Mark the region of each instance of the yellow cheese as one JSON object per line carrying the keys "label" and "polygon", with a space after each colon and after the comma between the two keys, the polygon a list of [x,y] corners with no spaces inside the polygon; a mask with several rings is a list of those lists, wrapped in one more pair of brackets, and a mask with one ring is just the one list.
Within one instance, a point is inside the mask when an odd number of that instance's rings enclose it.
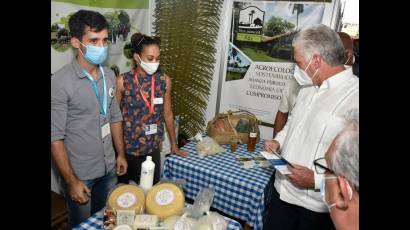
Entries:
{"label": "yellow cheese", "polygon": [[181,215],[184,210],[184,194],[182,190],[176,185],[171,183],[163,183],[153,187],[147,194],[146,199],[146,212],[149,214],[157,215],[161,221],[173,215]]}
{"label": "yellow cheese", "polygon": [[110,194],[108,200],[108,208],[115,210],[133,210],[138,214],[144,211],[145,202],[145,198],[143,190],[139,187],[134,185],[120,185],[113,190]]}

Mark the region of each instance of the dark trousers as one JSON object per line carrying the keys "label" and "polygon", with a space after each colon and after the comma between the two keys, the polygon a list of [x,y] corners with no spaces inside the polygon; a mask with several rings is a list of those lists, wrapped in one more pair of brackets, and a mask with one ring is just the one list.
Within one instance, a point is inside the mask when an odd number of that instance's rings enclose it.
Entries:
{"label": "dark trousers", "polygon": [[130,179],[131,180],[132,180],[139,184],[141,171],[141,164],[146,160],[146,156],[152,156],[152,160],[155,164],[153,185],[154,183],[154,185],[160,180],[161,166],[160,155],[160,151],[161,150],[157,149],[152,152],[146,155],[142,156],[134,156],[126,153],[126,157],[128,165],[127,173],[122,176],[118,176],[118,182],[128,184]]}
{"label": "dark trousers", "polygon": [[68,193],[68,188],[66,184],[64,184],[65,190],[66,191],[65,198],[69,212],[69,225],[67,229],[71,229],[78,226],[82,222],[98,211],[99,211],[106,206],[106,202],[109,192],[114,188],[117,183],[117,176],[115,168],[106,175],[99,178],[91,179],[82,181],[91,191],[91,196],[89,201],[84,204],[80,204],[76,202],[72,201]]}
{"label": "dark trousers", "polygon": [[286,230],[324,230],[335,229],[330,217],[329,213],[320,213],[312,211],[302,207],[285,202],[280,200],[278,192],[274,189],[272,196],[271,207],[267,211],[267,216],[266,216],[263,229]]}

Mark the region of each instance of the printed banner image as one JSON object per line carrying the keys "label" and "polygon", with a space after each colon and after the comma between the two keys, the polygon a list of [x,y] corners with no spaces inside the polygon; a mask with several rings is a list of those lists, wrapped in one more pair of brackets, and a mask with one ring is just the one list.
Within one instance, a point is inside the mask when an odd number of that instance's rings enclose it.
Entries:
{"label": "printed banner image", "polygon": [[228,61],[227,68],[226,81],[230,81],[234,80],[243,79],[251,63],[251,62],[247,56],[243,54],[240,50],[236,48],[236,46],[229,42]]}
{"label": "printed banner image", "polygon": [[[234,1],[232,9],[231,28],[226,54],[226,66],[225,79],[222,83],[221,101],[219,109],[221,112],[229,110],[246,110],[253,113],[263,122],[273,124],[275,120],[276,114],[289,80],[293,78],[294,67],[292,42],[295,35],[301,30],[315,24],[321,24],[325,8],[325,3],[304,3],[285,1]],[[270,138],[273,131],[266,131],[266,135],[261,133],[261,137]]]}
{"label": "printed banner image", "polygon": [[287,2],[258,2],[234,2],[233,10],[231,42],[241,50],[253,61],[272,62],[292,62],[292,41],[295,34],[300,30],[307,26],[320,23],[324,12],[324,5],[312,4],[303,4]]}
{"label": "printed banner image", "polygon": [[132,59],[130,51],[130,39],[133,33],[139,32],[146,34],[149,32],[148,15],[149,17],[148,0],[138,1],[138,4],[129,4],[125,1],[121,0],[115,1],[113,0],[101,2],[88,3],[81,0],[61,0],[59,1],[51,1],[52,10],[51,11],[51,55],[52,59],[51,68],[51,73],[53,73],[71,61],[75,53],[72,48],[70,42],[70,35],[68,23],[70,17],[77,11],[82,9],[96,11],[100,12],[106,19],[108,23],[108,34],[109,54],[105,65],[111,67],[116,75],[129,71],[132,67]]}

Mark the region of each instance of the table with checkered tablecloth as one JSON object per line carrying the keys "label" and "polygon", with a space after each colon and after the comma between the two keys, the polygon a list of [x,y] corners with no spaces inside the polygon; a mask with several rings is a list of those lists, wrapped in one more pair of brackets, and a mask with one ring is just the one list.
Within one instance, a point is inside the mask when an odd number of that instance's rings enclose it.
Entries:
{"label": "table with checkered tablecloth", "polygon": [[[87,219],[82,223],[75,228],[72,229],[74,230],[101,230],[103,229],[102,224],[103,226],[103,210],[101,210],[93,215]],[[238,230],[242,229],[241,224],[236,221],[226,217],[222,217],[228,222],[228,225],[227,230]]]}
{"label": "table with checkered tablecloth", "polygon": [[189,153],[189,157],[185,158],[172,154],[164,161],[164,168],[163,177],[171,180],[180,179],[185,179],[186,183],[183,188],[186,197],[194,200],[201,188],[213,187],[215,191],[212,207],[225,213],[231,216],[242,220],[255,229],[262,229],[267,206],[269,203],[274,180],[274,168],[270,167],[264,168],[256,166],[257,167],[246,169],[241,167],[235,157],[238,156],[247,156],[247,157],[260,155],[263,145],[263,139],[257,143],[255,152],[251,153],[247,151],[246,144],[242,144],[238,145],[238,149],[233,154],[229,149],[230,145],[222,145],[225,149],[225,153],[220,153],[202,158],[196,153],[196,147],[197,143],[191,142],[181,148]]}

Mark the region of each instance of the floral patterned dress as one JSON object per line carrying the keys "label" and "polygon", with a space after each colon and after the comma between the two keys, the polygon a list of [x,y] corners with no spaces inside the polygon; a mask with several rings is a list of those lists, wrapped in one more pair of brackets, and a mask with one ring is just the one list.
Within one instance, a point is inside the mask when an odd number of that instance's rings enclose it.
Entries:
{"label": "floral patterned dress", "polygon": [[[151,115],[149,107],[142,97],[143,93],[146,97],[147,102],[151,103],[152,78],[155,78],[154,89],[155,98],[160,98],[164,99],[166,88],[165,76],[161,76],[159,72],[152,75],[144,75],[138,74],[137,76],[140,87],[134,82],[134,70],[131,71],[124,74],[124,89],[121,103],[122,113],[124,121],[124,137],[126,153],[136,156],[141,156],[150,153],[159,148],[163,139],[164,131],[164,108],[163,103],[155,104],[153,112]],[[146,134],[146,131],[152,123],[157,125],[157,132],[153,134]]]}

